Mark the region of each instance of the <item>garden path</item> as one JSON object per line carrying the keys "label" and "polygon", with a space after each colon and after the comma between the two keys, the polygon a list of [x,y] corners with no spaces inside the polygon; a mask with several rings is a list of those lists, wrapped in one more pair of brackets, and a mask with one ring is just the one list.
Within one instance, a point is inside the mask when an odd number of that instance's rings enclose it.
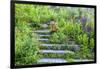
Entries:
{"label": "garden path", "polygon": [[[46,49],[41,49],[40,48],[39,53],[44,54],[60,54],[58,55],[64,54],[73,54],[71,55],[75,54],[75,51],[69,50],[71,49],[67,50],[69,49],[65,50],[67,49],[63,50],[63,47],[66,47],[66,46],[65,44],[57,44],[59,43],[55,44],[50,42],[49,39],[52,34],[51,35],[49,28],[48,30],[48,25],[46,24],[42,24],[43,29],[35,30],[34,32],[38,34],[39,38],[36,40],[39,40],[42,44],[39,46],[46,47]],[[55,57],[57,58],[51,57],[47,57],[49,58],[44,57],[42,58],[41,58],[36,62],[41,63],[64,63],[69,62],[67,60],[63,58],[61,58]],[[71,48],[78,49],[79,47],[80,46],[76,44],[72,45],[69,44],[68,46],[67,44],[67,47],[73,47]],[[82,61],[91,61],[86,59],[84,60],[76,59],[74,61],[76,62],[79,61],[77,62]],[[54,50],[54,48],[55,48],[55,49]],[[68,55],[66,55],[66,56],[67,56]]]}

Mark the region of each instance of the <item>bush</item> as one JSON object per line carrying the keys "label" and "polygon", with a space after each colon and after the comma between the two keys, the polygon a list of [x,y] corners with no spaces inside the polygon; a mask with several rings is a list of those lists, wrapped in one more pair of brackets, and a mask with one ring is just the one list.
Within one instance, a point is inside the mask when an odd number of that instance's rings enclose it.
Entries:
{"label": "bush", "polygon": [[16,16],[16,20],[15,18],[16,23],[15,28],[15,40],[16,38],[15,45],[15,63],[16,65],[31,64],[37,61],[38,57],[39,58],[37,54],[38,53],[38,49],[39,43],[36,39],[37,35],[36,37],[35,33],[32,33],[32,29],[28,24],[29,21],[33,21],[31,19],[30,12],[33,12],[31,11],[33,10],[29,9],[33,7],[29,5],[16,5],[16,15],[15,13]]}

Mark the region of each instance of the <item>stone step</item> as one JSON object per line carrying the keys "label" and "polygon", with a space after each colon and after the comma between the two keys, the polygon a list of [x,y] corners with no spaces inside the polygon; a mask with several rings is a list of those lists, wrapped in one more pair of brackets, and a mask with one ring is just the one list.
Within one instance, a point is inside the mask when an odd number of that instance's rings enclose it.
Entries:
{"label": "stone step", "polygon": [[72,61],[77,62],[84,62],[89,61],[93,61],[95,60],[83,59],[75,59]]}
{"label": "stone step", "polygon": [[42,58],[40,59],[36,62],[43,63],[66,63],[67,61],[61,58]]}
{"label": "stone step", "polygon": [[47,28],[48,26],[48,24],[42,24],[40,25],[44,28]]}
{"label": "stone step", "polygon": [[46,38],[41,38],[36,40],[48,42],[50,40]]}
{"label": "stone step", "polygon": [[78,45],[72,45],[60,44],[41,44],[40,47],[42,49],[55,50],[67,50],[76,51],[80,49],[80,46]]}
{"label": "stone step", "polygon": [[80,45],[72,45],[60,44],[41,44],[41,46],[47,47],[58,46],[58,47],[61,46],[66,46],[73,47],[74,46],[75,47]]}
{"label": "stone step", "polygon": [[48,47],[59,46],[66,46],[63,44],[41,44],[41,46]]}
{"label": "stone step", "polygon": [[49,37],[51,35],[44,34],[46,35],[42,34],[37,35],[40,37]]}
{"label": "stone step", "polygon": [[63,54],[67,53],[74,54],[74,52],[66,50],[41,50],[38,52],[43,53],[54,53],[59,54]]}
{"label": "stone step", "polygon": [[36,30],[32,32],[39,33],[50,33],[50,30],[46,29],[48,30]]}

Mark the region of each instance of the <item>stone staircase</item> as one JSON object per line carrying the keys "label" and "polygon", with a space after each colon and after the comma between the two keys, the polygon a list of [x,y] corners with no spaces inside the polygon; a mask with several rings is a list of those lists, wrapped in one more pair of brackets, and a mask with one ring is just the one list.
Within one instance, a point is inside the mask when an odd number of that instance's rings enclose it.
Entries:
{"label": "stone staircase", "polygon": [[[51,35],[50,32],[50,31],[47,26],[49,25],[43,24],[42,23],[43,29],[33,31],[38,34],[39,38],[36,40],[38,40],[43,44],[39,45],[43,48],[38,51],[40,52],[38,53],[43,54],[59,54],[57,55],[65,54],[72,54],[72,55],[76,53],[69,48],[74,48],[79,49],[79,45],[73,44],[75,45],[67,45],[68,48],[66,49],[65,47],[67,46],[64,44],[56,44],[50,43],[49,39]],[[64,63],[69,62],[63,58],[61,58],[55,57],[57,58],[52,57],[46,58],[48,57],[42,57],[44,58],[40,58],[40,59],[36,61],[39,63]],[[75,62],[79,61],[83,61],[83,60],[77,59],[76,58]],[[46,48],[45,50],[44,48],[45,46]],[[54,48],[55,46],[55,50]],[[88,61],[87,59],[86,61]],[[44,25],[44,26],[43,27],[43,25]],[[45,28],[45,26],[46,26],[46,27]],[[45,55],[43,55],[43,56],[44,56]],[[66,56],[67,56],[68,55],[66,55]],[[85,61],[86,60],[84,60],[84,61]]]}

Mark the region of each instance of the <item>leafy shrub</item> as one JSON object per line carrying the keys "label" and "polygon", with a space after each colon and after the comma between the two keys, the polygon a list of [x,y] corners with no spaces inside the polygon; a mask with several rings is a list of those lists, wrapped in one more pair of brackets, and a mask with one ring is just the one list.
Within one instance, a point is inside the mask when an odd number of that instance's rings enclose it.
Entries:
{"label": "leafy shrub", "polygon": [[39,43],[36,39],[37,35],[36,37],[35,33],[32,33],[32,29],[28,24],[29,21],[32,21],[31,18],[30,14],[31,15],[29,12],[33,10],[29,9],[33,7],[29,5],[16,5],[16,9],[15,7],[16,11],[16,15],[15,13],[16,17],[16,20],[15,18],[16,23],[15,28],[15,40],[16,38],[15,45],[15,63],[16,65],[31,64],[37,61],[38,57],[39,58],[37,54],[38,53],[38,49]]}

